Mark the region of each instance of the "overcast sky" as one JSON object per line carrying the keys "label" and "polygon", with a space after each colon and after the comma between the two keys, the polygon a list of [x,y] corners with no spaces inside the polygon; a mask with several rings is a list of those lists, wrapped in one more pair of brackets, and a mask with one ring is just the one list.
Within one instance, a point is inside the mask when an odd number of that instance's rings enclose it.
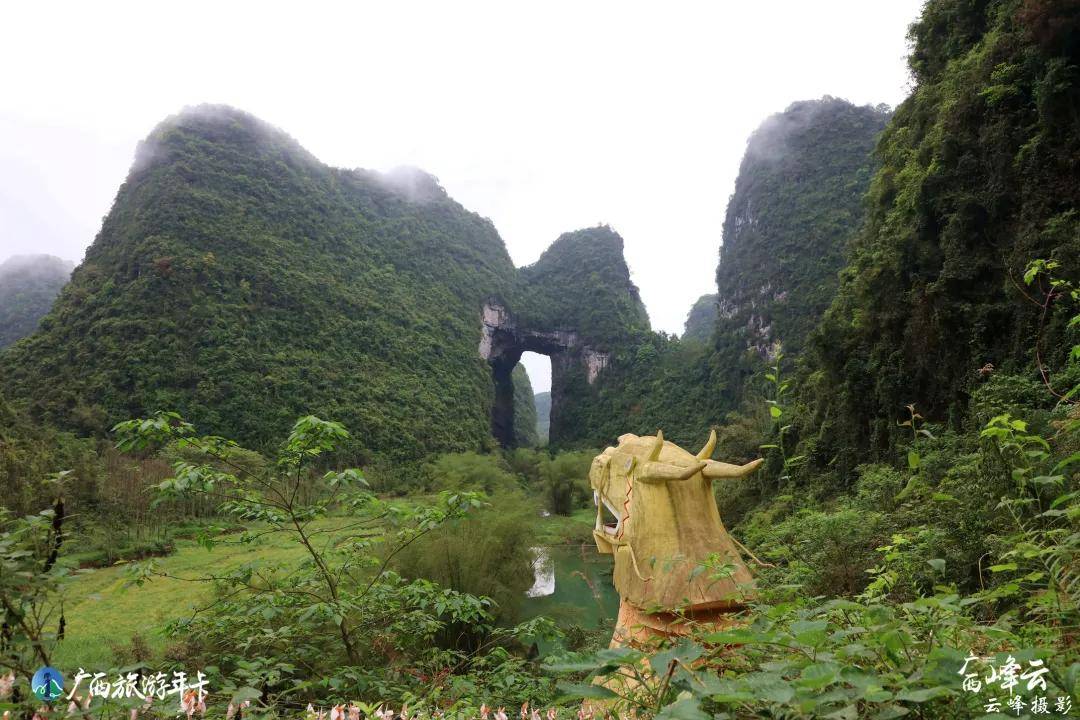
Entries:
{"label": "overcast sky", "polygon": [[[428,170],[465,206],[493,220],[517,265],[532,263],[561,232],[605,222],[624,236],[628,262],[656,329],[680,334],[687,311],[696,297],[713,290],[724,211],[749,133],[767,116],[795,101],[830,94],[861,104],[898,103],[909,91],[905,33],[921,6],[920,0],[761,0],[693,2],[499,2],[247,3],[205,2],[8,3],[0,11],[0,261],[11,254],[46,252],[78,262],[96,234],[133,157],[135,146],[161,119],[192,103],[226,103],[248,111],[288,132],[323,161],[336,166],[387,169],[404,163]],[[529,362],[536,386],[547,389],[547,367]]]}

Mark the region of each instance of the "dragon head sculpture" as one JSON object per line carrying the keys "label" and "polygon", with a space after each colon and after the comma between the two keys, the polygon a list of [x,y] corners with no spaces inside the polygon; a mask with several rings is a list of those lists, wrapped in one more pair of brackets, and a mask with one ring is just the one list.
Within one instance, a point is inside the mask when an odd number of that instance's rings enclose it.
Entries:
{"label": "dragon head sculpture", "polygon": [[[614,584],[623,601],[647,612],[686,610],[737,610],[754,592],[754,580],[721,521],[713,493],[713,480],[746,476],[762,463],[760,459],[741,466],[710,460],[716,444],[715,430],[697,456],[668,441],[659,430],[656,436],[620,435],[617,447],[609,447],[593,459],[589,477],[597,508],[597,521],[593,532],[599,552],[615,555]],[[605,508],[612,518],[604,520]]]}

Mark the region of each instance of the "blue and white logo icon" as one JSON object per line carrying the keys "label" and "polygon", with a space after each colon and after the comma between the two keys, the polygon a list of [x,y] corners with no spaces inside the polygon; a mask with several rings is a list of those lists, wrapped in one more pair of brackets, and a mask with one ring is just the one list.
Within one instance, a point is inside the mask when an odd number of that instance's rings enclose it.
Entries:
{"label": "blue and white logo icon", "polygon": [[63,693],[63,677],[61,673],[54,668],[47,666],[43,666],[37,670],[32,679],[31,685],[34,695],[40,699],[47,702],[51,702],[59,698]]}

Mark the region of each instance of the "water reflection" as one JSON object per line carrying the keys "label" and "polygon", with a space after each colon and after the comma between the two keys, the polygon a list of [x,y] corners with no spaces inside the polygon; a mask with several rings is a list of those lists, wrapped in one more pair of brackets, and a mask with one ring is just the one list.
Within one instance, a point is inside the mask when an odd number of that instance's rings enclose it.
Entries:
{"label": "water reflection", "polygon": [[595,628],[614,620],[617,613],[619,600],[612,584],[612,556],[601,556],[591,542],[578,545],[562,545],[534,548],[534,566],[535,580],[522,607],[525,618],[547,616],[564,625],[573,624],[588,628]]}

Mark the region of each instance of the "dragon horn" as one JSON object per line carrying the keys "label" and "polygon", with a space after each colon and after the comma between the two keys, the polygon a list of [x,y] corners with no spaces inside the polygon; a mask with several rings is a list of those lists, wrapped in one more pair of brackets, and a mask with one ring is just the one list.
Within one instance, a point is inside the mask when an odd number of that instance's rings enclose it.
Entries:
{"label": "dragon horn", "polygon": [[650,451],[647,459],[650,461],[658,460],[659,456],[664,444],[663,431],[658,429],[653,446]]}
{"label": "dragon horn", "polygon": [[749,463],[742,465],[736,465],[710,460],[709,459],[702,473],[706,479],[737,478],[746,476],[758,468],[765,461],[760,458]]}
{"label": "dragon horn", "polygon": [[697,460],[709,460],[715,448],[717,441],[717,437],[715,429],[711,429],[710,435],[706,444],[696,456]]}
{"label": "dragon horn", "polygon": [[648,461],[643,464],[635,476],[636,480],[657,482],[685,480],[707,467],[705,462],[697,462],[689,466],[682,466],[656,461]]}

